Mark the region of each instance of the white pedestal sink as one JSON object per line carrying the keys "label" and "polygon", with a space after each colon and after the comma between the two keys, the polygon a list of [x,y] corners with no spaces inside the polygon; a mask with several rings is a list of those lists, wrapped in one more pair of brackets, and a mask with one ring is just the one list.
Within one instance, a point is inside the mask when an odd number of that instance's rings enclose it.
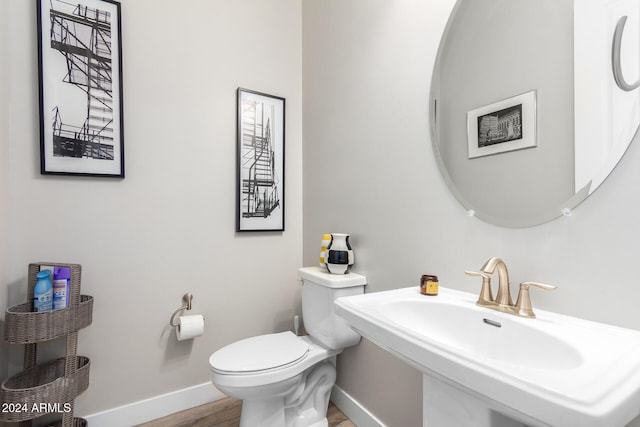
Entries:
{"label": "white pedestal sink", "polygon": [[337,313],[363,336],[419,369],[423,374],[424,426],[437,427],[453,425],[475,427],[547,426],[623,427],[640,414],[640,331],[627,329],[539,310],[536,319],[527,319],[477,306],[477,295],[441,287],[439,296],[423,296],[416,287],[341,298],[336,301]]}

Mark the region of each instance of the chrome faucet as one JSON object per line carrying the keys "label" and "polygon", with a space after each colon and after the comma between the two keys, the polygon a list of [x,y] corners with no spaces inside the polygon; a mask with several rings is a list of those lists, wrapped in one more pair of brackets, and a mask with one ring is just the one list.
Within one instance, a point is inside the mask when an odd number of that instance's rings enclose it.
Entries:
{"label": "chrome faucet", "polygon": [[[492,257],[481,266],[480,271],[465,271],[466,275],[482,277],[482,286],[480,294],[476,304],[485,307],[495,310],[530,318],[535,318],[530,299],[529,288],[533,286],[545,290],[555,290],[556,286],[538,282],[524,282],[520,284],[520,288],[516,304],[514,305],[511,298],[509,276],[507,267],[503,260],[497,257]],[[493,299],[491,287],[491,275],[498,269],[499,286],[498,293],[495,299]]]}

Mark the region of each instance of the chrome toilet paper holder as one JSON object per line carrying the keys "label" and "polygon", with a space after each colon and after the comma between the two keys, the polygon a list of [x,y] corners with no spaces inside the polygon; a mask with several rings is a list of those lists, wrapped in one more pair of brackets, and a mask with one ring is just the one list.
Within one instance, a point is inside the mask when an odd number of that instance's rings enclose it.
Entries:
{"label": "chrome toilet paper holder", "polygon": [[183,296],[182,300],[185,305],[176,310],[172,315],[169,322],[170,326],[174,327],[178,327],[180,325],[175,320],[176,315],[185,310],[191,310],[192,308],[192,301],[193,295],[188,292],[183,295]]}

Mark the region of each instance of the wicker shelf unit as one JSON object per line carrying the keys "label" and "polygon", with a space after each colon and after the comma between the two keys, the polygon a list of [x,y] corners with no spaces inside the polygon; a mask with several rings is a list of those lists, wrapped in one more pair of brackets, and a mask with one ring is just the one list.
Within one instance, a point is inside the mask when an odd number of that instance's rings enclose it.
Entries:
{"label": "wicker shelf unit", "polygon": [[[88,425],[85,419],[74,417],[74,399],[88,388],[90,361],[87,357],[77,355],[78,331],[90,325],[92,321],[93,297],[81,294],[81,265],[52,262],[29,263],[27,297],[29,302],[13,306],[6,310],[5,317],[4,339],[8,344],[25,345],[23,371],[5,380],[0,386],[0,401],[9,406],[0,412],[0,421],[11,422],[21,422],[20,426],[30,426],[32,421],[48,413],[62,413],[62,420],[55,425],[66,427],[79,427]],[[48,312],[33,312],[34,287],[37,281],[37,274],[43,266],[69,267],[71,273],[67,308]],[[66,338],[66,352],[63,357],[42,363],[37,363],[37,345],[42,342]]]}

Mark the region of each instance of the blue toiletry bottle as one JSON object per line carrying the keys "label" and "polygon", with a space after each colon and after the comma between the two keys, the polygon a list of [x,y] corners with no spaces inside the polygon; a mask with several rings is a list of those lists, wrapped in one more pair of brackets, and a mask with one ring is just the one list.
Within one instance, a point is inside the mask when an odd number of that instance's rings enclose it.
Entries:
{"label": "blue toiletry bottle", "polygon": [[50,281],[51,270],[46,269],[39,272],[37,275],[38,280],[34,288],[34,311],[39,312],[50,311],[52,310],[53,296],[53,289],[51,279]]}

